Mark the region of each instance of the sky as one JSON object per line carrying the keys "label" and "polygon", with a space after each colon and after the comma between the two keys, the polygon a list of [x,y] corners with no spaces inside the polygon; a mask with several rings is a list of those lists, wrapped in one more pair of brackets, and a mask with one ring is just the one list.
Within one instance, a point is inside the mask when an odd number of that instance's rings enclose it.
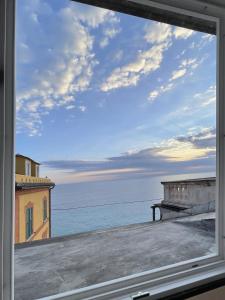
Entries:
{"label": "sky", "polygon": [[16,152],[28,156],[41,163],[41,175],[49,177],[57,183],[66,183],[102,180],[114,180],[191,173],[207,173],[215,171],[216,99],[216,37],[211,35],[91,6],[63,0],[17,0],[16,39]]}

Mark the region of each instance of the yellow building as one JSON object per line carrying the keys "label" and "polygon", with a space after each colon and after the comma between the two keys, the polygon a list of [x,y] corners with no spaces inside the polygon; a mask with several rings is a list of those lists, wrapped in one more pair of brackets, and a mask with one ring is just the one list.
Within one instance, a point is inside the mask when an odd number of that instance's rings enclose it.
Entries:
{"label": "yellow building", "polygon": [[15,195],[15,243],[19,243],[43,239],[51,237],[51,190],[55,185],[49,178],[39,178],[39,170],[40,164],[28,157],[18,154],[16,157],[16,172]]}

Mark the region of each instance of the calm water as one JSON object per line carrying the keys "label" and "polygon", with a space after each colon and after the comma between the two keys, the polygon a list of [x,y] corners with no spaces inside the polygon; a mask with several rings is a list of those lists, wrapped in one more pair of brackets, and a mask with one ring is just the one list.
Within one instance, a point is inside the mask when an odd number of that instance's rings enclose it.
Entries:
{"label": "calm water", "polygon": [[99,229],[109,228],[123,225],[147,222],[152,220],[152,212],[150,208],[152,204],[160,202],[163,196],[163,187],[160,181],[167,180],[194,178],[211,176],[211,174],[203,174],[187,175],[177,176],[135,179],[118,181],[94,182],[58,185],[52,191],[52,236],[58,236],[83,232]]}

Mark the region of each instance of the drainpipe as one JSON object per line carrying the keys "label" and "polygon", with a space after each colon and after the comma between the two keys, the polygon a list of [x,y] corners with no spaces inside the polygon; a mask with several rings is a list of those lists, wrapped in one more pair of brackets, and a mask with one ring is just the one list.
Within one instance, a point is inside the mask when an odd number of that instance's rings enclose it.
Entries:
{"label": "drainpipe", "polygon": [[55,187],[55,183],[53,186],[50,186],[49,191],[49,238],[51,238],[51,190]]}

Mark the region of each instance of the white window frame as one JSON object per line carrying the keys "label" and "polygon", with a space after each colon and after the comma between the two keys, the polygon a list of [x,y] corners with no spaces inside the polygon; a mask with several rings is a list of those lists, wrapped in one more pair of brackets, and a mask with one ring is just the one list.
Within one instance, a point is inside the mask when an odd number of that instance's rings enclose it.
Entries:
{"label": "white window frame", "polygon": [[39,165],[35,165],[35,175],[36,177],[40,177],[40,170]]}
{"label": "white window frame", "polygon": [[27,159],[25,161],[25,175],[27,176],[31,176],[31,161]]}
{"label": "white window frame", "polygon": [[[218,250],[218,255],[206,256],[157,269],[76,290],[48,297],[42,299],[80,300],[89,299],[101,300],[114,299],[127,300],[139,291],[149,291],[151,296],[144,299],[155,299],[220,279],[225,277],[225,184],[225,134],[225,38],[225,5],[208,4],[200,0],[128,0],[128,1],[153,7],[209,20],[215,21],[217,25],[217,176],[216,229],[217,233],[216,242]],[[0,7],[0,241],[3,245],[0,249],[0,300],[14,300],[14,284],[13,280],[14,274],[13,262],[14,254],[13,250],[14,232],[14,192],[15,168],[14,147],[15,123],[14,76],[14,35],[15,13],[15,0],[0,0]]]}

